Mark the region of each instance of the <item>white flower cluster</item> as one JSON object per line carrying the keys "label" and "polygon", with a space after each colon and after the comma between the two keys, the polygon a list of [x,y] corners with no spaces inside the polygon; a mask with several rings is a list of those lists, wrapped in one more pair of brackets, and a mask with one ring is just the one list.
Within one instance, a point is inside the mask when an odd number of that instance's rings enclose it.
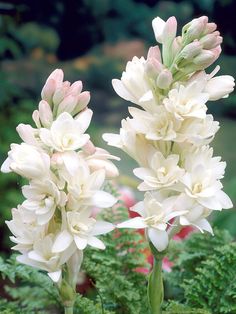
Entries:
{"label": "white flower cluster", "polygon": [[220,54],[220,44],[222,40],[214,23],[208,23],[207,17],[202,17],[195,19],[183,27],[182,36],[176,36],[177,23],[175,18],[171,17],[165,22],[159,18],[153,19],[153,27],[156,39],[162,46],[162,56],[158,46],[151,47],[148,52],[147,59],[134,57],[127,65],[120,80],[114,79],[112,83],[117,94],[126,100],[138,105],[143,108],[130,107],[129,111],[132,117],[122,121],[122,125],[119,135],[113,134],[104,134],[104,139],[111,145],[122,149],[139,163],[139,167],[134,169],[134,173],[142,182],[137,189],[145,192],[144,199],[131,209],[141,216],[122,223],[117,227],[140,228],[147,228],[147,234],[148,238],[159,252],[165,250],[173,234],[183,226],[192,225],[198,228],[201,232],[205,230],[212,233],[212,228],[206,219],[213,210],[220,210],[232,207],[232,203],[228,196],[222,191],[222,185],[220,181],[224,175],[226,163],[221,161],[221,157],[213,157],[213,150],[209,145],[219,128],[219,123],[214,120],[212,115],[207,113],[206,101],[227,97],[234,87],[234,79],[227,75],[215,77],[218,67],[209,75],[203,70],[214,62]]}
{"label": "white flower cluster", "polygon": [[14,172],[29,180],[29,184],[22,187],[22,192],[26,200],[16,208],[12,209],[12,220],[6,222],[13,235],[11,239],[16,245],[12,248],[22,253],[18,257],[18,261],[46,271],[54,282],[60,283],[62,275],[62,268],[66,263],[71,280],[76,282],[76,276],[83,258],[83,251],[87,245],[101,249],[105,248],[104,243],[96,237],[114,229],[113,224],[103,221],[97,221],[93,216],[92,207],[108,208],[116,203],[116,199],[110,194],[102,190],[105,179],[117,176],[119,171],[110,160],[115,158],[106,151],[93,145],[89,135],[85,133],[91,121],[92,111],[86,107],[90,98],[89,92],[82,92],[82,82],[78,81],[72,84],[67,81],[63,82],[64,71],[57,69],[48,78],[42,92],[42,99],[39,104],[39,108],[32,115],[37,128],[33,128],[29,125],[20,124],[16,129],[24,143],[18,144],[12,144],[7,158],[1,168],[1,172]]}

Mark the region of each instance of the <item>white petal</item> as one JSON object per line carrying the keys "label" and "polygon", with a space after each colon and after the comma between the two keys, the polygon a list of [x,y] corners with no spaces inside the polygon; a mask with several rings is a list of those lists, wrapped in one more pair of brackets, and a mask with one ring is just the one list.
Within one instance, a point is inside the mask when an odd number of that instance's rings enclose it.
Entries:
{"label": "white petal", "polygon": [[53,272],[49,272],[48,275],[52,280],[52,281],[56,283],[59,282],[60,278],[61,280],[61,275],[62,271],[60,270]]}
{"label": "white petal", "polygon": [[163,32],[166,22],[160,18],[159,17],[155,17],[157,18],[153,19],[152,24],[153,29],[157,42],[162,43],[163,38],[162,37]]}
{"label": "white petal", "polygon": [[88,243],[87,239],[76,236],[74,236],[74,240],[76,245],[78,249],[82,250],[86,247]]}
{"label": "white petal", "polygon": [[135,229],[146,228],[147,225],[146,224],[143,219],[144,218],[139,217],[135,217],[135,218],[128,220],[124,222],[118,224],[117,227],[118,228],[133,228]]}
{"label": "white petal", "polygon": [[98,207],[101,208],[108,208],[113,206],[117,201],[117,199],[109,193],[104,191],[96,191],[92,198],[93,205]]}
{"label": "white petal", "polygon": [[3,163],[1,167],[1,172],[6,173],[12,172],[11,171],[10,167],[11,161],[11,159],[9,158],[7,158]]}
{"label": "white petal", "polygon": [[211,226],[209,222],[205,219],[201,219],[201,220],[195,223],[195,226],[199,228],[200,230],[203,229],[201,230],[205,230],[207,231],[213,235],[213,231]]}
{"label": "white petal", "polygon": [[148,235],[150,240],[158,251],[160,251],[160,252],[166,249],[168,245],[169,240],[168,235],[166,231],[160,231],[153,228],[149,228],[148,231]]}
{"label": "white petal", "polygon": [[75,121],[78,122],[82,133],[84,133],[87,129],[88,128],[91,121],[92,115],[93,115],[93,111],[91,109],[87,109],[83,111],[76,117]]}
{"label": "white petal", "polygon": [[227,194],[221,190],[216,192],[216,197],[219,201],[221,204],[223,209],[229,209],[233,207],[233,204],[231,200]]}
{"label": "white petal", "polygon": [[90,237],[88,240],[88,244],[93,247],[100,249],[103,249],[101,250],[105,249],[105,246],[103,242],[97,238],[95,237]]}
{"label": "white petal", "polygon": [[112,85],[116,93],[122,98],[128,101],[135,102],[135,98],[130,94],[124,86],[122,82],[121,81],[117,79],[113,79],[112,81]]}
{"label": "white petal", "polygon": [[63,230],[57,237],[52,247],[52,251],[53,253],[57,253],[61,252],[65,250],[69,247],[73,240],[73,238],[71,234],[66,230]]}
{"label": "white petal", "polygon": [[114,230],[115,226],[111,223],[104,221],[97,221],[94,226],[92,231],[91,234],[97,236],[95,235],[105,234],[113,230]]}

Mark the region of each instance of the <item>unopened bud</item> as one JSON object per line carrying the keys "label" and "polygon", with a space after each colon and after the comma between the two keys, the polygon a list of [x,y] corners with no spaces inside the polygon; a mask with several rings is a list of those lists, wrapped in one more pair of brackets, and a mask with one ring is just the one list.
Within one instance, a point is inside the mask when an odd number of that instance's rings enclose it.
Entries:
{"label": "unopened bud", "polygon": [[149,77],[156,78],[159,73],[161,72],[164,67],[158,60],[153,58],[149,58],[146,63],[145,66],[145,72]]}
{"label": "unopened bud", "polygon": [[195,39],[201,38],[200,37],[204,30],[207,24],[208,20],[209,19],[205,16],[202,16],[202,17],[195,19],[194,19],[189,23],[183,27],[183,35],[186,39],[186,42],[189,43]]}
{"label": "unopened bud", "polygon": [[182,47],[182,38],[181,36],[177,36],[174,40],[172,44],[172,53],[174,57],[179,53]]}
{"label": "unopened bud", "polygon": [[177,22],[175,17],[173,16],[166,21],[166,22],[164,27],[162,37],[163,35],[163,43],[172,42],[174,39],[176,35],[177,29]]}
{"label": "unopened bud", "polygon": [[82,148],[82,149],[87,155],[91,155],[95,153],[96,152],[96,148],[90,139]]}
{"label": "unopened bud", "polygon": [[39,104],[39,117],[42,125],[47,128],[50,127],[53,121],[53,116],[51,108],[49,104],[44,100],[41,100]]}
{"label": "unopened bud", "polygon": [[32,116],[32,118],[35,123],[37,127],[37,128],[41,128],[42,127],[40,122],[39,111],[38,110],[34,110]]}
{"label": "unopened bud", "polygon": [[86,91],[82,92],[77,98],[77,102],[76,105],[71,114],[74,116],[75,115],[84,109],[88,104],[90,100],[90,92]]}
{"label": "unopened bud", "polygon": [[189,44],[184,47],[180,54],[180,58],[181,57],[185,59],[191,59],[198,55],[201,51],[202,50],[202,46],[199,41],[196,41]]}
{"label": "unopened bud", "polygon": [[77,81],[73,83],[70,87],[68,91],[68,94],[70,94],[74,96],[76,96],[80,94],[82,90],[83,86],[82,81]]}
{"label": "unopened bud", "polygon": [[75,108],[77,103],[77,99],[78,97],[71,95],[67,95],[63,100],[58,106],[57,112],[57,116],[64,112],[72,113]]}
{"label": "unopened bud", "polygon": [[68,92],[68,91],[70,87],[70,83],[68,81],[64,81],[66,82],[63,82],[62,86],[56,89],[56,90],[53,96],[53,103],[56,107],[59,103],[63,102],[62,101],[65,97]]}
{"label": "unopened bud", "polygon": [[193,59],[193,63],[197,65],[201,68],[205,68],[207,67],[214,62],[215,55],[212,51],[208,50],[202,50],[202,52],[197,56]]}
{"label": "unopened bud", "polygon": [[147,60],[151,59],[155,59],[161,63],[162,62],[161,59],[161,53],[159,47],[160,46],[155,45],[157,46],[151,47],[149,48],[147,56]]}
{"label": "unopened bud", "polygon": [[42,99],[46,101],[51,105],[53,96],[56,89],[56,81],[52,79],[48,79],[43,88],[41,94]]}
{"label": "unopened bud", "polygon": [[64,76],[64,74],[62,70],[61,69],[57,69],[53,71],[48,78],[46,82],[47,85],[47,82],[51,79],[55,80],[57,82],[57,86],[58,85],[62,84]]}
{"label": "unopened bud", "polygon": [[118,176],[119,174],[119,172],[117,168],[111,161],[107,160],[98,159],[94,158],[92,158],[87,160],[87,163],[92,172],[103,169],[105,170],[105,174],[107,178],[113,178]]}
{"label": "unopened bud", "polygon": [[212,49],[216,47],[222,43],[223,39],[220,35],[219,37],[220,33],[217,31],[214,32],[210,34],[208,34],[204,36],[200,39],[200,43],[202,44],[204,49]]}
{"label": "unopened bud", "polygon": [[207,26],[206,24],[205,28],[203,32],[203,35],[209,34],[213,32],[217,29],[217,25],[214,23],[207,23]]}
{"label": "unopened bud", "polygon": [[159,74],[159,75],[156,81],[157,86],[161,89],[167,89],[170,85],[172,82],[172,74],[169,70],[165,69]]}

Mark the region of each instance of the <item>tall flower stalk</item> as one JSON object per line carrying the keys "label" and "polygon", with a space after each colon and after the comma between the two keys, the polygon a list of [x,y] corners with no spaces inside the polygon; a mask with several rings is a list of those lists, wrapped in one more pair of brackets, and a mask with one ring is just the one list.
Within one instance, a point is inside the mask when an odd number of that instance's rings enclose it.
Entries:
{"label": "tall flower stalk", "polygon": [[6,222],[13,235],[9,238],[16,244],[13,248],[21,253],[16,259],[20,262],[38,268],[47,272],[58,288],[66,313],[73,313],[73,308],[76,296],[76,285],[83,257],[84,250],[88,245],[100,249],[105,249],[105,245],[97,236],[111,231],[115,228],[112,223],[98,220],[94,217],[93,207],[106,208],[111,207],[116,203],[116,199],[110,194],[102,190],[103,185],[105,180],[117,176],[119,172],[110,159],[117,159],[106,151],[93,145],[86,131],[89,126],[92,116],[92,111],[87,107],[91,95],[86,91],[82,92],[82,82],[78,81],[72,84],[67,81],[63,81],[63,70],[56,69],[48,78],[41,92],[42,99],[39,104],[38,109],[33,112],[33,119],[36,127],[23,124],[18,125],[17,131],[23,142],[19,144],[12,144],[7,158],[1,168],[1,172],[14,172],[28,180],[28,184],[22,187],[22,192],[25,198],[23,203],[12,209],[12,220]]}
{"label": "tall flower stalk", "polygon": [[208,17],[204,16],[193,20],[184,26],[180,36],[176,36],[177,24],[175,17],[170,17],[166,22],[158,17],[153,20],[152,24],[156,40],[162,47],[161,51],[158,45],[150,48],[146,57],[134,58],[128,62],[120,80],[116,79],[112,81],[113,87],[118,95],[124,99],[133,103],[139,107],[129,107],[130,118],[121,121],[120,134],[104,134],[104,139],[112,146],[120,148],[133,158],[139,165],[133,172],[141,181],[137,188],[144,193],[144,199],[131,208],[140,216],[118,224],[118,228],[145,228],[147,239],[154,257],[154,266],[149,278],[148,291],[150,310],[152,314],[160,314],[163,297],[163,285],[161,277],[161,261],[168,248],[169,242],[182,227],[192,225],[202,232],[207,231],[214,234],[207,218],[213,210],[220,210],[232,207],[232,203],[228,196],[223,192],[221,180],[224,175],[226,163],[221,161],[221,157],[214,157],[210,144],[219,128],[219,123],[213,119],[212,115],[207,113],[207,101],[212,101],[227,97],[234,89],[234,78],[227,75],[215,76],[219,69],[219,65],[209,75],[204,71],[220,56],[222,39],[215,23],[208,23]]}

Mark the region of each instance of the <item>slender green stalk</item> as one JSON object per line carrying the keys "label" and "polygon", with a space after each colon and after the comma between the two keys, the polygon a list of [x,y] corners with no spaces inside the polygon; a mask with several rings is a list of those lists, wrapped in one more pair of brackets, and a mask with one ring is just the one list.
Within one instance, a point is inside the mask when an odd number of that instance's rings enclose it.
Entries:
{"label": "slender green stalk", "polygon": [[150,275],[149,274],[148,289],[148,298],[150,310],[151,314],[160,314],[162,313],[161,309],[162,301],[163,303],[164,291],[163,287],[162,270],[162,258],[158,259],[154,256],[154,262],[152,271]]}
{"label": "slender green stalk", "polygon": [[68,314],[73,314],[73,306],[71,307],[66,307],[64,308],[65,312],[63,313]]}

